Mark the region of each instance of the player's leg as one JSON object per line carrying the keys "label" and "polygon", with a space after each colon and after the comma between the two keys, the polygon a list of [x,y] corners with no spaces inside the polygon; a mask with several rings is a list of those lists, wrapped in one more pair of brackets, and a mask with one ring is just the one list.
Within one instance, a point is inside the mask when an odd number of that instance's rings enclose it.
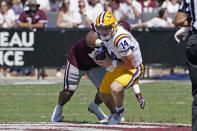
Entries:
{"label": "player's leg", "polygon": [[[108,122],[109,122],[109,121],[112,117],[115,112],[116,114],[116,106],[114,100],[114,99],[111,94],[110,88],[111,84],[114,80],[116,78],[120,75],[119,72],[120,71],[115,72],[111,72],[107,71],[105,75],[99,88],[99,94],[101,98],[109,110],[111,114],[110,114]],[[123,118],[121,113],[121,117],[119,117],[121,121],[124,121],[124,118]]]}
{"label": "player's leg", "polygon": [[[119,75],[119,73],[117,72],[110,72],[108,70],[104,77],[101,84],[99,89],[99,93],[103,101],[110,111],[111,113],[109,118],[108,123],[109,124],[110,119],[113,117],[116,112],[116,106],[114,101],[115,101],[111,94],[111,90],[110,89],[111,83],[113,83],[114,79],[118,77]],[[121,118],[120,116],[119,118]],[[117,121],[116,122],[117,124]]]}
{"label": "player's leg", "polygon": [[[98,92],[97,92],[93,101],[89,104],[88,108],[88,112],[89,110],[90,112],[95,114],[99,121],[104,122],[102,121],[106,121],[107,117],[98,106],[102,103],[102,101],[98,94]],[[100,67],[97,67],[93,68],[88,71],[87,70],[87,74],[89,78],[93,83],[97,89],[97,91],[99,87],[102,80],[104,76],[106,71],[105,70],[104,68]]]}
{"label": "player's leg", "polygon": [[112,115],[115,111],[115,105],[114,100],[111,94],[108,94],[99,92],[100,99],[101,97],[102,99],[102,100],[109,110]]}
{"label": "player's leg", "polygon": [[64,84],[63,89],[64,90],[60,91],[58,99],[58,103],[54,110],[52,115],[51,117],[51,121],[53,122],[57,122],[61,121],[63,112],[63,106],[70,100],[77,88],[80,80],[83,74],[83,72],[79,70],[68,61],[67,61],[64,77]]}
{"label": "player's leg", "polygon": [[[111,94],[107,94],[99,92],[100,97],[102,98],[105,105],[106,105],[110,112],[109,118],[104,121],[101,121],[101,123],[107,123],[108,121],[116,111],[116,106],[113,98]],[[123,122],[125,121],[124,117],[122,117],[120,121]]]}
{"label": "player's leg", "polygon": [[74,93],[74,91],[63,90],[59,92],[58,103],[58,105],[63,106],[70,100]]}
{"label": "player's leg", "polygon": [[115,111],[111,116],[111,117],[108,122],[109,125],[116,124],[118,124],[121,120],[122,116],[123,118],[124,110],[123,102],[124,100],[124,88],[122,84],[117,81],[113,81],[111,85],[110,86],[111,93],[114,100],[115,106]]}
{"label": "player's leg", "polygon": [[116,107],[121,107],[123,105],[124,95],[124,88],[119,82],[115,81],[113,81],[110,87],[111,92],[112,96],[114,99],[114,100]]}
{"label": "player's leg", "polygon": [[197,75],[196,77],[197,71],[197,65],[192,65],[192,64],[188,62],[187,64],[189,69],[190,78],[192,83],[192,94],[193,98],[192,109],[192,131],[196,131],[197,129]]}
{"label": "player's leg", "polygon": [[189,71],[191,81],[192,85],[192,94],[193,98],[192,109],[192,131],[196,131],[197,129],[197,39],[196,35],[192,35],[191,37],[190,35],[189,41],[188,39],[187,46],[185,52],[187,60],[187,64]]}
{"label": "player's leg", "polygon": [[[124,98],[124,84],[119,82],[120,81],[125,80],[123,79],[128,79],[127,77],[131,75],[129,75],[124,77],[120,80],[118,79],[117,81],[116,79],[122,76],[123,72],[118,68],[116,68],[114,72],[107,72],[107,73],[104,78],[102,82],[102,84],[100,88],[100,92],[104,94],[111,94],[113,102],[115,106],[113,108],[111,112],[110,119],[109,117],[108,123],[109,125],[116,124],[120,122],[123,116],[124,112],[124,108],[123,104]],[[102,98],[104,98],[103,96]]]}
{"label": "player's leg", "polygon": [[114,74],[111,75],[115,76],[115,74],[118,74],[117,75],[113,81],[110,86],[111,93],[113,97],[116,107],[116,111],[109,120],[108,123],[109,124],[116,124],[120,122],[120,120],[124,113],[124,108],[123,104],[124,98],[124,89],[130,88],[134,83],[135,82],[142,76],[143,72],[143,65],[141,65],[136,69],[129,70],[119,69],[118,68],[112,73],[116,73]]}
{"label": "player's leg", "polygon": [[93,101],[91,102],[93,102],[97,105],[99,106],[99,105],[103,103],[103,102],[99,96],[98,91],[95,96]]}

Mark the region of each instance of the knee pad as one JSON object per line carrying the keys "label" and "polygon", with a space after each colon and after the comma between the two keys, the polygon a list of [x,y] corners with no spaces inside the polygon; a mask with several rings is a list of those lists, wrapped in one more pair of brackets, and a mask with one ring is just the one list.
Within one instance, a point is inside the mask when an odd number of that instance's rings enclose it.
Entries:
{"label": "knee pad", "polygon": [[197,65],[197,46],[195,45],[190,46],[186,47],[185,54],[188,61],[192,64]]}

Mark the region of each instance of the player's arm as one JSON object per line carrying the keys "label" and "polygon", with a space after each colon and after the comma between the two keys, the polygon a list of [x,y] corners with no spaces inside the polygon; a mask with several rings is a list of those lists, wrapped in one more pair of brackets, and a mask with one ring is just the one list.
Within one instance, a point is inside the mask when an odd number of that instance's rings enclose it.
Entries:
{"label": "player's arm", "polygon": [[[131,45],[133,45],[132,42],[131,37],[130,39],[128,35],[123,35],[123,37],[118,40],[118,38],[114,45],[116,47],[120,54],[122,58],[122,60],[120,61],[116,59],[112,59],[108,57],[105,58],[107,59],[100,61],[99,61],[96,63],[102,66],[107,67],[111,66],[118,67],[126,69],[132,69],[136,68],[136,65],[133,53],[132,54],[132,49],[135,47]],[[114,57],[112,56],[116,54],[111,54],[112,58],[116,58]],[[117,42],[119,43],[116,43]]]}
{"label": "player's arm", "polygon": [[121,61],[119,60],[110,58],[108,55],[106,55],[106,59],[102,60],[96,60],[95,62],[99,65],[105,67],[109,67],[111,66],[118,67],[126,69],[132,69],[136,68],[136,65],[133,54],[132,53],[131,49],[126,50],[128,51],[123,52],[121,52],[126,54],[129,53],[128,55],[124,56],[122,56],[122,60]]}
{"label": "player's arm", "polygon": [[175,26],[178,27],[189,27],[190,25],[189,18],[189,14],[183,13],[184,12],[179,12],[176,14],[175,21]]}
{"label": "player's arm", "polygon": [[44,27],[44,23],[36,23],[31,25],[33,26],[31,27],[36,28],[43,28]]}
{"label": "player's arm", "polygon": [[189,8],[188,5],[190,4],[184,3],[187,1],[182,1],[181,6],[180,4],[180,8],[177,14],[176,13],[175,22],[175,26],[178,27],[183,27],[179,29],[174,35],[175,40],[179,43],[180,43],[181,39],[184,40],[186,39],[189,29],[190,23],[191,20],[189,16],[190,16],[190,12],[188,8]]}
{"label": "player's arm", "polygon": [[188,27],[190,25],[190,21],[189,17],[191,13],[189,8],[189,4],[188,1],[184,0],[182,0],[181,4],[180,5],[180,6],[175,18],[175,26],[178,27]]}
{"label": "player's arm", "polygon": [[26,18],[24,14],[26,13],[24,12],[22,12],[19,17],[18,22],[18,27],[22,28],[26,28],[30,27],[30,23],[29,22],[25,22],[26,20]]}
{"label": "player's arm", "polygon": [[132,69],[136,68],[136,65],[133,54],[131,53],[130,55],[126,56],[122,56],[122,61],[117,61],[117,62],[116,66],[121,68],[128,69]]}

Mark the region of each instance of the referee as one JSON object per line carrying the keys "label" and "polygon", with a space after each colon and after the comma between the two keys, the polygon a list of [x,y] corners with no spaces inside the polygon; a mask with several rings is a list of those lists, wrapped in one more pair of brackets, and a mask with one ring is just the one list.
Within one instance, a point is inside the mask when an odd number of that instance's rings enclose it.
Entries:
{"label": "referee", "polygon": [[189,39],[186,46],[185,52],[187,64],[189,71],[190,76],[192,85],[192,94],[193,98],[192,109],[192,131],[197,131],[197,0],[182,0],[178,13],[176,15],[175,22],[175,26],[178,27],[189,27],[190,29],[189,35],[190,33]]}

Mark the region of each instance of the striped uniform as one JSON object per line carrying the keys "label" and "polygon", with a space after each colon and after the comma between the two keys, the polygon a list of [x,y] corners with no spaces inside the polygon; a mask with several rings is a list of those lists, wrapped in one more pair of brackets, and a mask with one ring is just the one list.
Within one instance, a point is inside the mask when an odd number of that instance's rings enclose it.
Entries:
{"label": "striped uniform", "polygon": [[182,0],[179,10],[179,12],[182,12],[190,15],[192,20],[191,23],[191,32],[192,32],[196,33],[197,31],[197,0]]}
{"label": "striped uniform", "polygon": [[189,73],[192,85],[192,94],[193,98],[192,109],[192,131],[197,131],[197,66],[196,68],[197,62],[197,0],[183,0],[181,3],[179,11],[180,12],[187,14],[191,17],[191,21],[190,26],[191,24],[190,32],[190,36],[187,42],[186,49],[185,48],[185,53],[187,60],[187,64],[189,71]]}
{"label": "striped uniform", "polygon": [[[128,88],[130,87],[140,79],[144,71],[144,67],[142,63],[141,51],[140,50],[138,42],[135,39],[130,33],[121,26],[118,26],[117,29],[116,33],[111,39],[107,41],[103,41],[108,51],[108,54],[114,59],[121,60],[122,58],[122,56],[127,56],[131,54],[131,52],[134,56],[135,62],[137,67],[138,68],[129,70],[117,67],[112,72],[108,71],[107,72],[104,77],[99,89],[101,93],[109,94],[110,92],[110,86],[113,81],[118,81],[124,88]],[[102,37],[101,35],[101,39],[102,41]]]}

